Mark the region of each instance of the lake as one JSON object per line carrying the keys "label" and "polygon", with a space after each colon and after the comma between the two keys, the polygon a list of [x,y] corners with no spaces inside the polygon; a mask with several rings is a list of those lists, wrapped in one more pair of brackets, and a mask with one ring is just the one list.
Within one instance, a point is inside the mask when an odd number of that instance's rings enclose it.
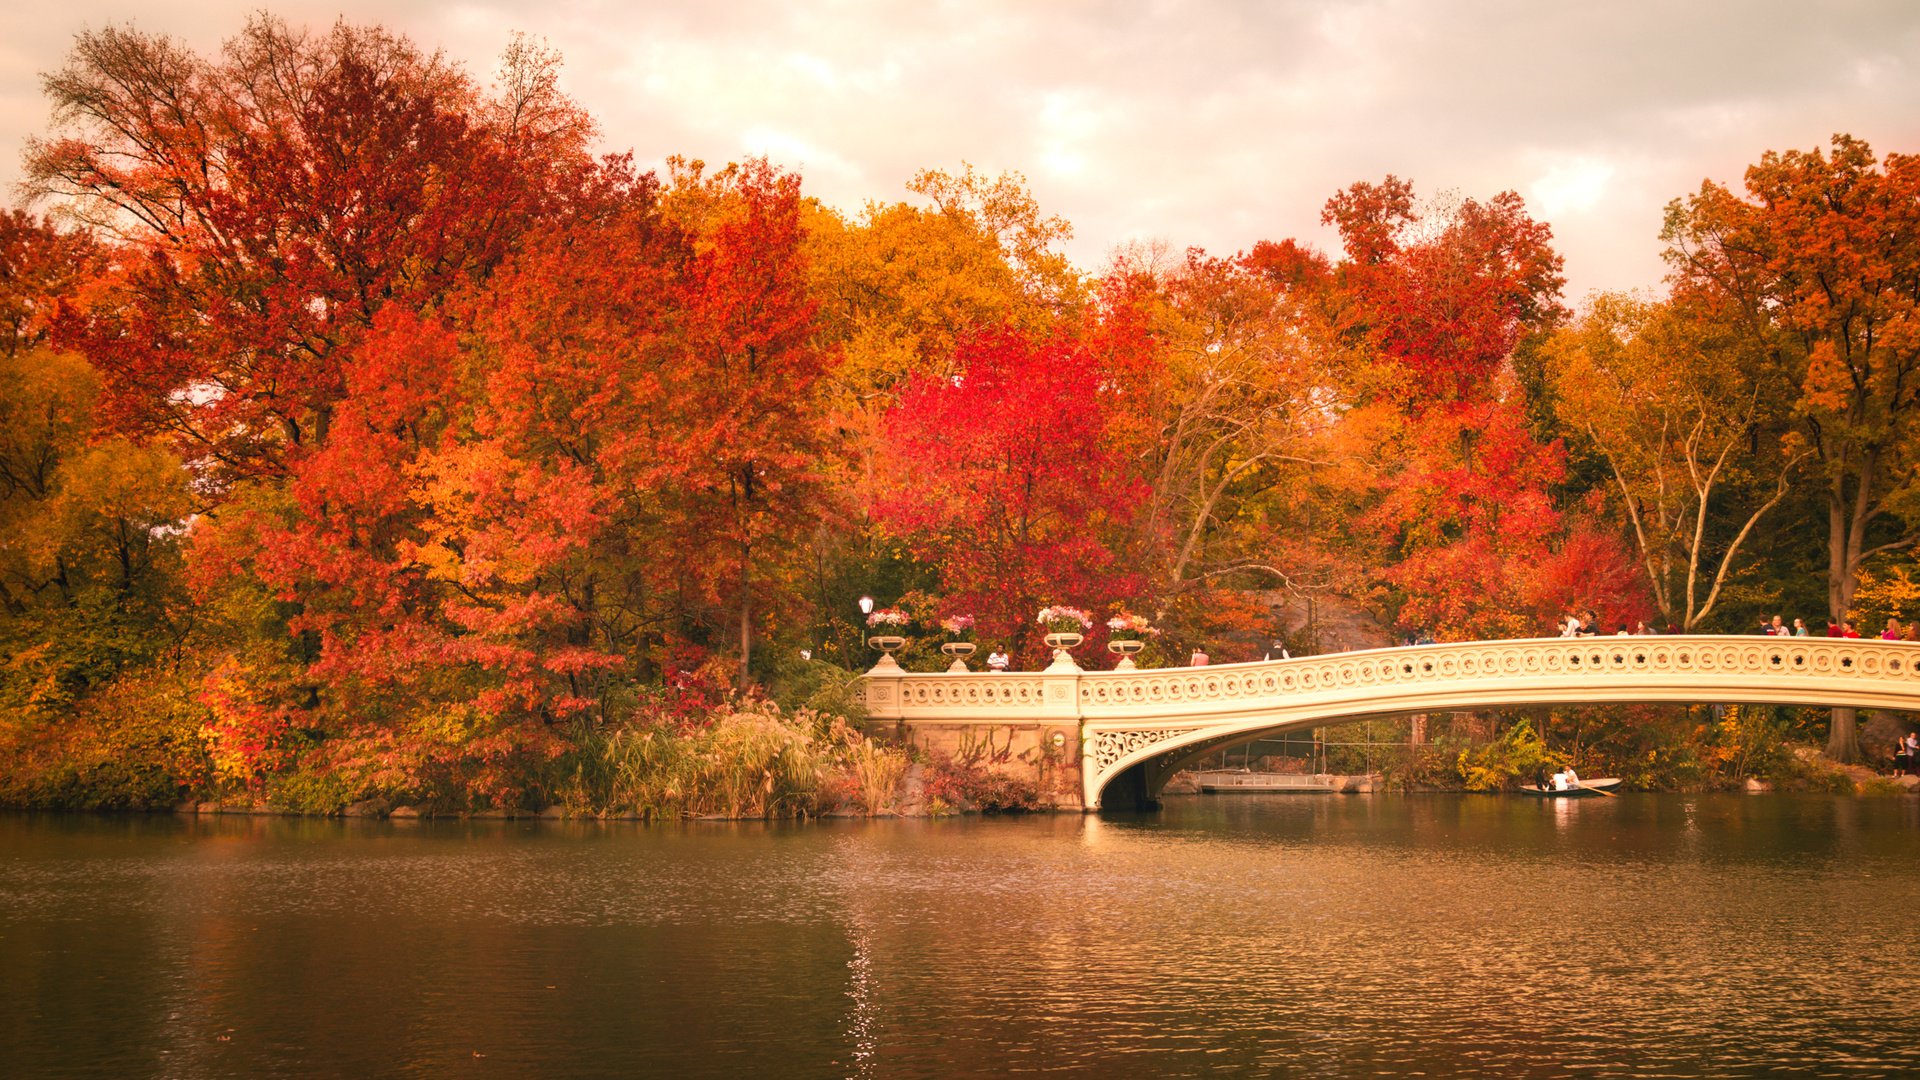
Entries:
{"label": "lake", "polygon": [[1170,799],[1159,814],[776,823],[379,822],[235,817],[0,815],[0,1077],[494,1076],[920,1076],[1052,1071],[1119,1075],[1747,1075],[1762,1071],[1879,1075],[1920,1073],[1920,798],[1629,795],[1570,803],[1497,796],[1199,796]]}

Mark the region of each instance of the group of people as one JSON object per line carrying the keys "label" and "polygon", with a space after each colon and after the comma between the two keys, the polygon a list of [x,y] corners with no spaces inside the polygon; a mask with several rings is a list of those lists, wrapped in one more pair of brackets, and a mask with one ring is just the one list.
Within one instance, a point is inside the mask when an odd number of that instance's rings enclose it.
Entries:
{"label": "group of people", "polygon": [[1894,766],[1895,775],[1915,774],[1920,776],[1920,734],[1911,731],[1895,743]]}
{"label": "group of people", "polygon": [[[1556,626],[1561,637],[1597,636],[1602,632],[1593,612],[1586,610],[1577,615],[1567,613]],[[1803,619],[1795,618],[1789,626],[1780,615],[1762,618],[1756,633],[1768,636],[1810,637],[1814,635]],[[1920,641],[1920,622],[1910,622],[1903,628],[1897,619],[1890,617],[1877,637],[1882,640]],[[1863,636],[1851,621],[1828,621],[1824,637],[1859,639]],[[1618,636],[1661,634],[1643,621],[1638,621],[1630,628],[1623,623],[1616,632]],[[1670,626],[1666,633],[1676,632]]]}
{"label": "group of people", "polygon": [[[1598,636],[1601,632],[1594,612],[1588,608],[1577,615],[1570,613],[1564,616],[1557,625],[1560,637]],[[1652,628],[1645,621],[1637,621],[1631,629],[1623,623],[1617,632],[1617,636],[1642,635],[1651,635],[1659,632]]]}
{"label": "group of people", "polygon": [[[1588,608],[1576,614],[1568,613],[1555,625],[1559,636],[1564,638],[1598,636],[1602,633],[1594,612]],[[1769,636],[1809,637],[1814,635],[1803,619],[1795,618],[1789,627],[1780,615],[1762,618],[1757,633]],[[1878,638],[1884,640],[1900,640],[1920,642],[1920,622],[1910,622],[1903,628],[1897,619],[1889,618]],[[1829,621],[1824,635],[1833,638],[1862,638],[1861,634],[1851,621]],[[986,659],[986,668],[993,673],[1009,671],[1011,660],[1005,651],[997,647]],[[1656,635],[1662,633],[1643,621],[1637,621],[1630,627],[1624,624],[1615,632],[1616,636]],[[1436,639],[1425,630],[1405,637],[1401,645],[1432,645]],[[1189,662],[1189,666],[1207,666],[1211,659],[1202,648],[1195,648]],[[1274,648],[1283,658],[1289,655],[1277,641]],[[1916,770],[1920,770],[1920,751],[1916,751],[1913,759]],[[1675,629],[1669,625],[1665,633],[1675,633]],[[1274,653],[1270,651],[1267,658],[1272,660]]]}
{"label": "group of people", "polygon": [[[1899,641],[1920,641],[1920,622],[1909,622],[1904,629],[1896,618],[1888,618],[1883,629],[1877,636],[1880,640]],[[1803,620],[1795,619],[1792,628],[1784,626],[1781,617],[1775,616],[1770,620],[1763,619],[1758,633],[1774,636],[1811,636]],[[1829,620],[1825,637],[1858,639],[1864,637],[1851,621],[1843,620],[1836,622]]]}

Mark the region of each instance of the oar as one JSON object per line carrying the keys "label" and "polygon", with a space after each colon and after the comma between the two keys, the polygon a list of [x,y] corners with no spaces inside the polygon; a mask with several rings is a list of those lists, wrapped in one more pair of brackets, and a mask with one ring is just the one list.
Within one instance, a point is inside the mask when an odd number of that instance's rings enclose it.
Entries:
{"label": "oar", "polygon": [[1588,791],[1608,797],[1615,797],[1615,793],[1606,789],[1595,787],[1583,783],[1579,785],[1581,790]]}

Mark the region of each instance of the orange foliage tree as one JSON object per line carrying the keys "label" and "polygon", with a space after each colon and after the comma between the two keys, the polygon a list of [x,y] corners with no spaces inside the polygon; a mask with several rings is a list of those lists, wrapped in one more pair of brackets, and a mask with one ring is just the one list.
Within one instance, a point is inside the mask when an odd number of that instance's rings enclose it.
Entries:
{"label": "orange foliage tree", "polygon": [[[1920,157],[1892,153],[1881,163],[1864,141],[1836,134],[1830,150],[1768,152],[1745,173],[1745,198],[1710,180],[1690,198],[1669,205],[1664,235],[1679,290],[1727,313],[1771,350],[1800,382],[1793,408],[1818,462],[1825,495],[1829,618],[1846,619],[1862,563],[1877,552],[1907,549],[1920,537],[1920,489],[1915,486],[1914,449],[1920,406]],[[1827,753],[1840,761],[1859,757],[1852,710],[1835,710]]]}

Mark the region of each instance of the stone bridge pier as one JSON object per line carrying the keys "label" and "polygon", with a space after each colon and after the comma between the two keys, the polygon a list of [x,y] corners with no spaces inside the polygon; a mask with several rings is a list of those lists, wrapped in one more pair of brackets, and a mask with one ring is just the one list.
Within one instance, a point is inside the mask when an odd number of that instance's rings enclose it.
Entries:
{"label": "stone bridge pier", "polygon": [[1849,639],[1690,636],[1654,636],[1468,642],[1406,647],[1212,667],[1092,672],[1060,668],[1030,673],[907,673],[887,659],[864,676],[862,692],[871,721],[892,724],[905,740],[923,748],[979,756],[986,764],[1033,778],[1063,808],[1095,809],[1151,803],[1173,773],[1208,754],[1280,732],[1367,717],[1547,704],[1742,703],[1920,710],[1920,643]]}

